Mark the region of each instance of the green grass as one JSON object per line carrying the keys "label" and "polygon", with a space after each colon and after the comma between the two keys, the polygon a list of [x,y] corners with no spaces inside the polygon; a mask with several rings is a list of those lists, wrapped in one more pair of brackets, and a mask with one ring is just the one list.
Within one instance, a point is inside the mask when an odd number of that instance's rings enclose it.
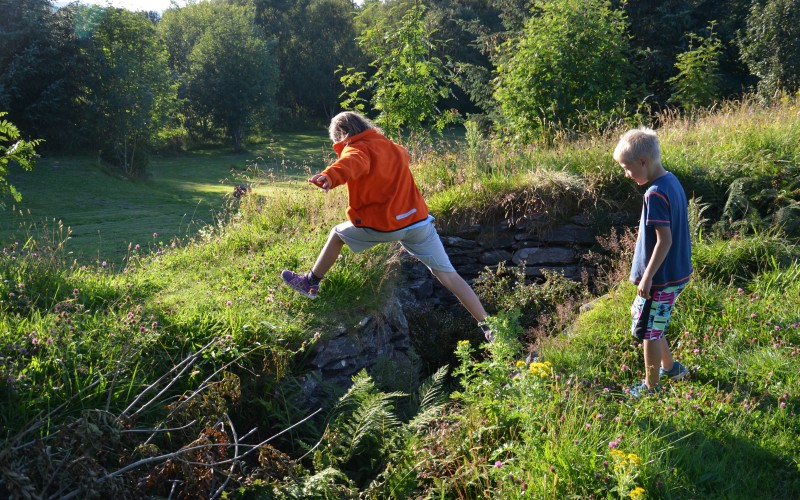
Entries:
{"label": "green grass", "polygon": [[32,172],[13,173],[9,180],[23,195],[23,200],[0,217],[0,245],[35,237],[41,231],[52,232],[60,220],[70,230],[68,248],[81,263],[107,261],[119,265],[128,252],[128,245],[153,248],[176,239],[188,239],[200,229],[212,223],[230,199],[235,185],[247,182],[251,169],[257,167],[272,176],[272,181],[260,188],[259,194],[280,191],[287,181],[304,177],[307,172],[320,170],[333,153],[324,131],[316,133],[279,134],[269,143],[252,145],[247,153],[237,154],[218,149],[197,150],[185,154],[153,156],[146,180],[129,180],[121,177],[98,164],[97,160],[86,156],[43,158]]}
{"label": "green grass", "polygon": [[[487,348],[462,340],[434,347],[455,355],[449,388],[441,373],[408,398],[397,393],[397,371],[382,367],[392,386],[380,387],[363,374],[355,393],[249,454],[246,469],[211,462],[228,458],[288,428],[312,412],[296,405],[299,388],[309,380],[306,362],[317,339],[353,327],[362,317],[380,310],[395,285],[394,247],[386,246],[357,255],[346,251],[322,286],[318,301],[304,300],[280,284],[279,270],[310,267],[332,224],[342,219],[347,197],[342,189],[325,195],[307,185],[302,178],[328,155],[323,134],[318,152],[314,134],[291,146],[298,156],[274,154],[258,163],[267,172],[246,171],[256,193],[239,201],[227,198],[231,186],[218,181],[274,147],[238,156],[215,149],[157,160],[152,179],[137,184],[104,174],[86,158],[60,159],[72,176],[43,162],[32,174],[13,178],[36,219],[60,219],[77,229],[97,218],[124,215],[123,202],[142,212],[121,221],[120,244],[103,251],[98,236],[66,239],[54,222],[33,241],[2,239],[0,254],[0,464],[0,491],[29,488],[46,496],[97,495],[169,496],[172,483],[186,495],[207,495],[210,475],[230,493],[275,498],[375,497],[380,498],[636,498],[800,498],[800,316],[798,243],[776,229],[731,233],[707,224],[694,252],[697,274],[682,296],[667,335],[676,357],[693,371],[688,381],[667,384],[660,395],[633,402],[624,391],[643,376],[641,347],[629,340],[629,305],[636,290],[625,281],[625,239],[608,243],[607,269],[597,279],[606,288],[594,307],[578,315],[587,289],[553,280],[543,285],[517,286],[503,275],[485,281],[481,294],[501,309],[491,321],[499,340]],[[479,150],[415,151],[415,174],[440,222],[479,220],[511,209],[567,217],[579,208],[602,214],[638,205],[639,191],[625,182],[609,155],[615,139],[609,135],[545,150],[489,146]],[[662,143],[683,179],[700,172],[697,185],[719,189],[742,174],[761,175],[794,200],[792,181],[774,168],[796,169],[800,142],[784,141],[770,117],[780,115],[791,138],[800,118],[788,102],[775,109],[730,111],[726,122],[716,115],[662,130]],[[156,213],[194,209],[203,202],[215,217],[167,220],[163,230],[150,224]],[[420,320],[438,345],[459,326],[442,315]],[[191,445],[202,445],[202,453],[153,459]],[[74,193],[89,192],[106,203],[89,209]],[[104,268],[99,260],[121,248],[126,258]],[[712,156],[725,156],[735,172],[710,164]],[[116,477],[122,466],[142,460],[138,467]],[[74,263],[82,238],[87,259]],[[523,361],[529,347],[539,359]]]}

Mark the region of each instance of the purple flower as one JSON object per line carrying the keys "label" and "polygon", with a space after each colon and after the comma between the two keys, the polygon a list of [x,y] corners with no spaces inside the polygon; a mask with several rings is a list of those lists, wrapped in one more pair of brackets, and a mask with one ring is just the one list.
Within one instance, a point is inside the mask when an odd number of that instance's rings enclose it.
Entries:
{"label": "purple flower", "polygon": [[494,467],[496,468],[500,468],[503,467],[503,462],[499,460],[498,460],[494,463]]}
{"label": "purple flower", "polygon": [[619,442],[616,440],[612,440],[608,445],[610,449],[617,449],[619,445]]}
{"label": "purple flower", "polygon": [[103,260],[105,261],[102,261],[101,266],[102,267],[104,268],[107,267],[107,261]]}
{"label": "purple flower", "polygon": [[73,295],[77,296],[79,294],[79,290],[78,288],[74,288],[72,294],[73,292]]}

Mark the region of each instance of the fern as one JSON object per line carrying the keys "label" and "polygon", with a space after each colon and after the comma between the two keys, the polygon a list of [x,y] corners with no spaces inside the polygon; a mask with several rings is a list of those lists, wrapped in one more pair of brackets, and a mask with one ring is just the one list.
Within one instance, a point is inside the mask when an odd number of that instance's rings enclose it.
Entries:
{"label": "fern", "polygon": [[375,465],[384,461],[388,453],[388,447],[394,441],[402,423],[394,412],[394,400],[408,395],[401,392],[384,393],[377,390],[374,382],[364,369],[353,377],[353,385],[334,407],[334,417],[327,427],[322,439],[322,445],[315,455],[315,466],[320,470],[327,467],[337,467],[359,477],[363,472],[375,470]]}
{"label": "fern", "polygon": [[444,389],[444,385],[448,372],[448,366],[445,365],[438,370],[421,385],[416,396],[419,402],[418,411],[416,415],[409,423],[409,427],[414,430],[418,430],[424,427],[434,419],[439,417],[448,399],[447,394]]}

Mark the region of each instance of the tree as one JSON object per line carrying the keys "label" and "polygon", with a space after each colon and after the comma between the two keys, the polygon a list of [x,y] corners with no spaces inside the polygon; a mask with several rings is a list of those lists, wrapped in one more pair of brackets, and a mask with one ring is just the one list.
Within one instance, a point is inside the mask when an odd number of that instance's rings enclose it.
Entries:
{"label": "tree", "polygon": [[707,38],[711,36],[708,27],[713,24],[715,36],[721,43],[719,54],[719,72],[717,81],[720,95],[729,96],[740,94],[749,81],[746,69],[740,59],[736,38],[737,32],[743,28],[751,0],[612,0],[613,4],[617,5],[626,12],[629,21],[630,41],[634,54],[632,60],[648,101],[656,108],[666,105],[674,89],[669,79],[674,77],[678,55],[688,51],[691,39],[686,35],[690,33]]}
{"label": "tree", "polygon": [[291,54],[284,63],[281,94],[292,107],[291,111],[294,116],[309,114],[326,117],[334,115],[338,104],[338,98],[343,89],[336,75],[337,67],[342,64],[358,64],[365,59],[364,54],[356,40],[353,5],[350,0],[310,0],[305,6],[302,17],[293,22],[293,34],[288,48]]}
{"label": "tree", "polygon": [[7,14],[0,19],[0,37],[3,41],[0,53],[0,108],[8,111],[11,120],[28,133],[47,139],[49,147],[76,143],[78,138],[76,123],[77,117],[75,102],[78,90],[77,74],[74,70],[77,64],[78,48],[73,26],[74,5],[55,10],[48,0],[0,0],[0,12]]}
{"label": "tree", "polygon": [[123,9],[107,8],[82,50],[85,64],[82,100],[85,104],[88,127],[87,133],[95,135],[101,148],[101,155],[128,176],[142,176],[149,161],[149,151],[157,133],[170,116],[175,103],[176,87],[167,64],[167,53],[157,37],[154,24],[141,13],[132,13]]}
{"label": "tree", "polygon": [[197,129],[221,128],[236,150],[241,149],[247,136],[255,126],[265,126],[278,115],[274,99],[278,83],[278,66],[269,43],[261,36],[255,22],[255,10],[253,6],[203,2],[180,9],[169,9],[161,20],[161,33],[170,52],[170,64],[181,82],[181,96],[185,101],[184,114],[190,118],[188,126]]}
{"label": "tree", "polygon": [[678,71],[677,75],[667,81],[673,86],[673,91],[670,101],[688,109],[698,108],[710,105],[719,97],[719,78],[718,69],[722,45],[720,40],[713,34],[713,24],[710,29],[711,34],[707,39],[691,33],[687,35],[690,40],[689,45],[689,50],[678,55],[675,66]]}
{"label": "tree", "polygon": [[623,12],[612,8],[607,0],[555,0],[536,3],[537,15],[528,20],[521,36],[504,44],[504,53],[498,64],[494,95],[502,109],[502,125],[507,133],[522,140],[529,140],[553,127],[585,129],[604,126],[614,117],[620,114],[629,91],[629,75],[633,74],[628,60],[627,23]]}
{"label": "tree", "polygon": [[425,7],[419,3],[406,10],[398,26],[382,22],[368,28],[358,41],[362,47],[370,49],[375,58],[371,64],[376,68],[375,74],[366,80],[365,73],[351,72],[342,79],[353,87],[344,103],[343,107],[354,107],[361,92],[366,89],[372,92],[371,105],[380,114],[375,121],[389,131],[396,132],[405,127],[416,133],[422,132],[424,126],[429,125],[440,131],[455,117],[450,113],[441,111],[437,105],[440,100],[449,96],[451,79],[443,62],[433,55],[435,44],[432,33],[426,26],[424,19]]}
{"label": "tree", "polygon": [[794,91],[800,88],[800,46],[797,42],[800,37],[800,0],[768,0],[764,2],[753,2],[747,21],[747,28],[740,42],[742,57],[752,73],[759,78],[758,85],[758,93],[766,98],[771,98],[781,91]]}
{"label": "tree", "polygon": [[16,190],[13,185],[9,184],[7,180],[9,165],[13,164],[17,164],[25,170],[31,170],[35,164],[36,155],[35,148],[40,144],[40,140],[32,140],[28,141],[21,139],[19,130],[13,123],[1,118],[8,113],[0,112],[0,209],[5,209],[5,204],[3,198],[9,195],[17,202],[21,200],[21,196]]}
{"label": "tree", "polygon": [[366,65],[365,56],[356,41],[357,35],[354,23],[356,4],[350,0],[254,0],[256,8],[256,22],[262,29],[266,39],[274,42],[274,51],[280,70],[280,79],[276,98],[281,104],[281,113],[292,120],[314,118],[328,119],[335,113],[342,88],[335,71],[339,65],[358,66]]}

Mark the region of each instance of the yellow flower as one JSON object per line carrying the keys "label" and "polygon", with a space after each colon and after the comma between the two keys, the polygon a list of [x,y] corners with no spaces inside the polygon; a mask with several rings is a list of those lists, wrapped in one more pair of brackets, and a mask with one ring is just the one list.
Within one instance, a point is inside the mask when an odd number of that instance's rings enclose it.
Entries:
{"label": "yellow flower", "polygon": [[518,368],[524,366],[525,366],[525,362],[521,360],[518,360],[516,363],[516,367]]}
{"label": "yellow flower", "polygon": [[631,499],[632,499],[636,500],[645,498],[645,495],[646,491],[641,487],[637,487],[631,491],[629,495]]}
{"label": "yellow flower", "polygon": [[459,346],[466,346],[470,345],[470,342],[467,340],[459,340],[458,343]]}
{"label": "yellow flower", "polygon": [[641,461],[640,457],[633,453],[629,453],[627,457],[631,464],[638,465]]}

